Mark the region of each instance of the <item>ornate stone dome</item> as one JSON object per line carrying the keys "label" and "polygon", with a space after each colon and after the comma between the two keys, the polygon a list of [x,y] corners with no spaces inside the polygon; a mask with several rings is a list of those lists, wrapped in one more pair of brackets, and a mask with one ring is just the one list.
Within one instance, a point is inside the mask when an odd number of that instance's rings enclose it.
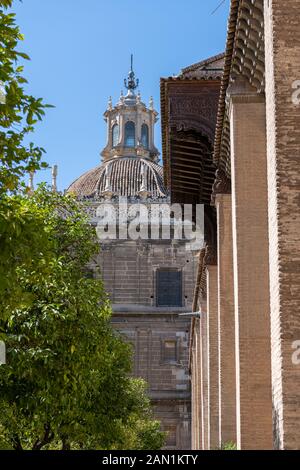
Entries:
{"label": "ornate stone dome", "polygon": [[167,191],[164,185],[162,167],[149,159],[145,159],[140,157],[115,157],[90,170],[81,176],[71,184],[67,191],[74,194],[80,198],[97,198],[118,196],[152,198],[163,198],[167,197]]}
{"label": "ornate stone dome", "polygon": [[154,144],[154,126],[157,121],[157,113],[153,106],[153,101],[151,97],[148,109],[141,100],[140,93],[135,94],[135,89],[139,86],[133,70],[131,57],[131,68],[127,78],[124,82],[128,93],[124,97],[122,92],[120,98],[114,107],[110,98],[104,116],[107,126],[107,142],[101,153],[103,160],[102,164],[82,175],[70,185],[67,192],[75,194],[78,198],[101,199],[109,199],[113,197],[122,197],[148,199],[167,198],[168,194],[163,182],[163,169],[157,162],[159,153]]}

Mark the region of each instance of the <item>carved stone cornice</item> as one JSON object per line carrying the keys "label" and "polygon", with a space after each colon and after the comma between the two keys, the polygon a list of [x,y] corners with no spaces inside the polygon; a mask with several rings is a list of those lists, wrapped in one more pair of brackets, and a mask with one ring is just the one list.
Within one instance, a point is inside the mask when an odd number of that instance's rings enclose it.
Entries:
{"label": "carved stone cornice", "polygon": [[214,246],[210,245],[207,245],[204,257],[204,266],[213,266],[217,265],[217,250]]}
{"label": "carved stone cornice", "polygon": [[246,77],[241,75],[237,75],[232,81],[228,87],[226,95],[226,102],[228,110],[228,116],[230,116],[230,110],[232,103],[247,103],[260,102],[265,101],[265,95],[263,91],[258,91],[254,86],[250,84]]}
{"label": "carved stone cornice", "polygon": [[202,273],[200,287],[200,299],[204,301],[207,297],[207,275],[206,270],[208,266],[216,266],[217,264],[217,249],[212,245],[206,245],[205,250],[202,267]]}
{"label": "carved stone cornice", "polygon": [[233,81],[239,76],[244,78],[255,91],[257,95],[247,93],[231,94],[231,100],[248,102],[251,101],[259,100],[264,93],[264,72],[265,66],[264,37],[264,0],[231,0],[226,49],[224,72],[221,85],[214,148],[214,161],[216,165],[225,169],[230,176],[230,130],[228,114],[228,87],[231,87]]}
{"label": "carved stone cornice", "polygon": [[211,201],[212,205],[215,205],[215,201],[217,194],[231,194],[231,179],[227,176],[225,171],[223,169],[219,168],[216,172],[216,177],[212,190],[212,196]]}

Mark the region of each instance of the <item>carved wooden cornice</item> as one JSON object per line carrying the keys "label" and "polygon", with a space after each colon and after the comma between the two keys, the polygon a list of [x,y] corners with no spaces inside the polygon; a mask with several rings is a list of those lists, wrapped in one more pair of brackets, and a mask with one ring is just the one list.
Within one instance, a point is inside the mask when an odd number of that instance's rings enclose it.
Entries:
{"label": "carved wooden cornice", "polygon": [[172,152],[170,138],[170,129],[174,128],[178,131],[195,131],[208,138],[212,148],[214,141],[214,136],[220,86],[220,80],[178,79],[171,78],[161,79],[161,111],[162,133],[162,142],[165,182],[167,186],[171,186],[171,175],[172,171],[171,164],[171,158]]}
{"label": "carved wooden cornice", "polygon": [[211,77],[215,79],[221,79],[222,73],[220,73],[224,65],[224,61],[225,53],[219,54],[186,67],[181,70],[181,74],[175,79],[182,78],[202,78],[206,79]]}
{"label": "carved wooden cornice", "polygon": [[218,89],[212,91],[209,93],[200,93],[199,89],[197,93],[192,94],[191,92],[181,93],[177,95],[170,96],[169,103],[170,114],[169,115],[169,124],[170,128],[175,128],[179,131],[186,131],[193,130],[207,136],[212,146],[213,145],[214,139],[214,133],[216,122]]}
{"label": "carved wooden cornice", "polygon": [[184,116],[189,117],[193,117],[194,121],[199,116],[200,116],[212,124],[215,124],[218,104],[216,99],[218,90],[214,93],[208,94],[204,93],[200,95],[200,93],[195,96],[195,94],[187,93],[183,95],[179,95],[170,97],[170,115],[172,119]]}

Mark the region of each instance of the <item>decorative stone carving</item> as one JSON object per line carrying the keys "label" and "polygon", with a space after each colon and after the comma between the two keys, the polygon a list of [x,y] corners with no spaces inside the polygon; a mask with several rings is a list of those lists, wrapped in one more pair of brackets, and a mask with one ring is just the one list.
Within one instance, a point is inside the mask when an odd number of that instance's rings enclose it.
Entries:
{"label": "decorative stone carving", "polygon": [[139,194],[142,199],[146,199],[148,197],[149,193],[147,185],[147,167],[144,163],[141,167],[141,185],[140,189]]}
{"label": "decorative stone carving", "polygon": [[52,190],[53,192],[57,192],[57,180],[58,170],[58,166],[56,165],[55,164],[52,168]]}
{"label": "decorative stone carving", "polygon": [[[104,118],[108,124],[108,136],[106,145],[101,154],[104,161],[120,156],[132,157],[141,156],[154,160],[159,156],[159,152],[154,143],[154,125],[157,121],[158,113],[153,107],[153,100],[151,100],[151,107],[147,108],[144,102],[142,101],[140,92],[135,93],[138,84],[134,72],[131,67],[127,80],[125,80],[125,85],[128,93],[124,96],[122,91],[119,101],[114,106],[110,98],[108,107],[104,114]],[[141,130],[142,124],[147,125],[149,133],[147,145],[143,146],[141,143]],[[112,128],[116,122],[119,126],[119,134],[118,145],[113,144]],[[125,127],[128,122],[132,122],[134,127],[130,140],[126,142],[126,131]]]}
{"label": "decorative stone carving", "polygon": [[204,258],[204,266],[215,265],[217,265],[217,250],[214,246],[210,245],[206,245],[206,250]]}
{"label": "decorative stone carving", "polygon": [[225,171],[219,168],[216,172],[216,177],[215,181],[213,185],[212,194],[212,199],[211,199],[213,206],[215,203],[215,199],[217,194],[230,194],[231,192],[231,181],[226,174]]}
{"label": "decorative stone carving", "polygon": [[252,85],[249,81],[247,77],[239,74],[232,77],[231,81],[227,89],[226,97],[227,105],[229,104],[230,98],[230,97],[238,95],[247,97],[248,96],[256,96],[256,95],[260,96],[261,94],[262,93],[257,90],[257,88]]}

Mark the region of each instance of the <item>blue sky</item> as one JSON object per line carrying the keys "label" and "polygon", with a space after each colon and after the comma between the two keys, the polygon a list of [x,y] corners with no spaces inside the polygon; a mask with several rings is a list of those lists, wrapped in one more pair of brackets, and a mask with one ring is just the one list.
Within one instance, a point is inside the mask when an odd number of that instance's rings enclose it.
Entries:
{"label": "blue sky", "polygon": [[[222,0],[24,0],[20,3],[16,0],[13,9],[17,15],[17,21],[26,40],[19,48],[30,55],[31,61],[26,63],[25,75],[29,82],[28,91],[37,97],[43,97],[46,102],[56,106],[48,111],[43,123],[39,124],[32,139],[47,150],[46,160],[50,164],[58,164],[59,173],[58,182],[59,189],[63,190],[82,173],[100,163],[100,152],[105,145],[106,128],[103,116],[110,94],[115,102],[118,98],[130,65],[130,54],[134,53],[134,69],[140,81],[140,89],[143,101],[147,103],[152,94],[156,108],[159,112],[159,78],[179,73],[181,68],[223,51],[225,46],[229,0],[227,0],[212,16],[212,12]],[[36,176],[36,181],[50,181],[52,176],[49,169]],[[161,150],[160,121],[156,126],[156,145]]]}

